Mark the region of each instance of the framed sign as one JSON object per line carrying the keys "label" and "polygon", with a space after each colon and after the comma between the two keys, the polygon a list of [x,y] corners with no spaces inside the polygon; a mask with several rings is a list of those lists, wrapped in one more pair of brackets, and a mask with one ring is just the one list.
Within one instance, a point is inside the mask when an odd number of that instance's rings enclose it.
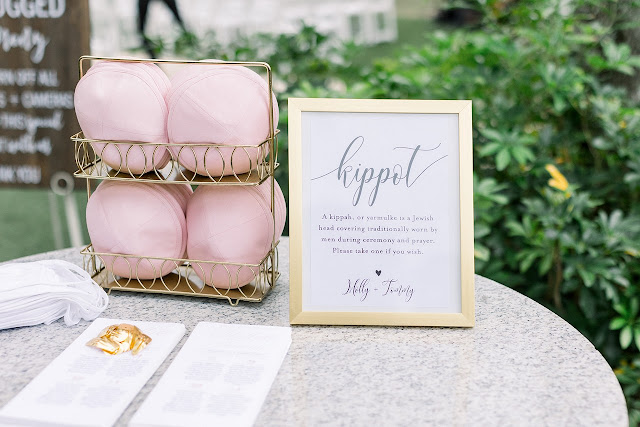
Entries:
{"label": "framed sign", "polygon": [[474,272],[471,101],[430,101],[322,99],[289,98],[290,238],[290,323],[295,324],[446,326],[470,327],[474,325]]}

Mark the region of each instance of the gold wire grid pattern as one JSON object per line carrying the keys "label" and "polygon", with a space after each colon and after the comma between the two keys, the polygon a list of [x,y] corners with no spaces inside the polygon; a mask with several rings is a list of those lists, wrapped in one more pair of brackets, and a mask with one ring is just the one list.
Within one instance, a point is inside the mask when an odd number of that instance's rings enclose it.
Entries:
{"label": "gold wire grid pattern", "polygon": [[[270,178],[272,222],[275,226],[275,183],[274,172],[277,167],[277,137],[279,130],[275,128],[273,109],[273,97],[269,95],[269,135],[266,140],[256,145],[182,144],[98,140],[85,138],[81,131],[70,138],[75,144],[75,157],[78,169],[73,176],[86,179],[88,198],[92,194],[91,182],[95,180],[113,180],[147,182],[161,185],[183,183],[194,185],[258,185]],[[276,230],[274,225],[271,248],[265,257],[257,264],[250,264],[179,258],[165,258],[128,254],[96,252],[91,244],[81,250],[85,260],[85,269],[90,272],[97,283],[109,292],[113,290],[195,296],[227,300],[234,307],[241,301],[260,302],[273,287],[279,276]],[[272,94],[272,73],[269,64],[262,62],[242,62],[238,61],[220,62],[176,60],[153,60],[82,56],[79,60],[80,79],[85,73],[85,62],[94,60],[124,62],[140,62],[172,64],[200,64],[204,66],[240,66],[265,68],[270,95]],[[182,153],[192,154],[197,166],[196,149],[203,149],[205,162],[209,153],[219,154],[224,171],[226,166],[225,153],[229,159],[230,174],[216,176],[209,173],[206,162],[203,166],[206,174],[196,174],[179,163]],[[210,283],[215,269],[222,269],[228,279],[228,285],[236,284],[241,271],[250,271],[253,279],[249,284],[235,289],[208,286],[196,273],[196,268]],[[159,270],[164,271],[167,263],[172,270],[169,274],[151,279],[141,279],[137,269],[141,265],[148,265],[156,272],[153,262],[160,262]],[[144,157],[145,173],[135,174],[128,167],[127,158],[138,149]],[[113,168],[102,161],[102,155],[108,147],[117,152],[120,160],[119,167]],[[160,169],[155,167],[158,150],[175,149],[168,164]],[[108,267],[118,261],[124,261],[128,267],[130,277],[121,277],[113,274]],[[233,168],[233,162],[237,155],[250,161],[249,172],[236,173]],[[99,143],[103,148],[94,149]]]}
{"label": "gold wire grid pattern", "polygon": [[[130,141],[110,141],[85,138],[81,131],[71,137],[75,145],[74,149],[76,164],[78,168],[74,175],[79,178],[97,179],[132,180],[147,182],[165,181],[171,183],[238,185],[258,185],[265,181],[272,173],[270,158],[270,138],[257,145],[187,144],[134,142]],[[221,169],[228,172],[223,177],[210,173],[206,160],[220,158]],[[128,159],[137,155],[143,159],[143,173],[135,173],[130,169]],[[193,159],[196,170],[204,170],[206,173],[196,173],[181,165],[180,160],[186,158]],[[167,165],[160,168],[156,167],[162,154],[169,148],[172,157]],[[249,171],[241,173],[235,172],[234,159],[236,163],[242,160],[249,162]],[[118,158],[118,165],[107,165],[102,159],[107,151]],[[276,130],[274,137],[275,150],[277,158],[277,136],[280,130]],[[279,166],[276,158],[273,165],[273,171]],[[205,150],[200,155],[195,152],[199,149]],[[199,166],[199,158],[203,158],[203,164]]]}
{"label": "gold wire grid pattern", "polygon": [[[98,284],[109,291],[113,290],[194,296],[227,300],[232,306],[236,306],[240,301],[261,302],[264,297],[273,287],[279,276],[277,242],[276,246],[257,264],[248,264],[187,259],[136,256],[128,254],[100,253],[95,251],[91,244],[80,251],[84,256],[84,268],[91,273]],[[146,263],[156,272],[156,267],[152,264],[153,260],[162,262],[158,268],[162,271],[167,263],[172,270],[169,274],[151,279],[140,279],[137,274],[138,266]],[[207,286],[195,271],[199,271],[210,282],[216,269],[224,271],[228,283],[224,286],[218,281],[219,287]],[[119,261],[125,262],[130,272],[129,277],[115,276],[107,267]],[[254,278],[251,283],[239,288],[230,288],[243,271],[250,271]]]}

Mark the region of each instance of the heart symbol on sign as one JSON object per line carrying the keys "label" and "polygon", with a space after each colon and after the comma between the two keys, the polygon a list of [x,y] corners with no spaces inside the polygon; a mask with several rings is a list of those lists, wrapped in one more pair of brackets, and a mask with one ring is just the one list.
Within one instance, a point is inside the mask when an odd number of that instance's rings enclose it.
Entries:
{"label": "heart symbol on sign", "polygon": [[377,275],[378,276],[382,275],[381,274],[381,270],[375,270],[375,272]]}

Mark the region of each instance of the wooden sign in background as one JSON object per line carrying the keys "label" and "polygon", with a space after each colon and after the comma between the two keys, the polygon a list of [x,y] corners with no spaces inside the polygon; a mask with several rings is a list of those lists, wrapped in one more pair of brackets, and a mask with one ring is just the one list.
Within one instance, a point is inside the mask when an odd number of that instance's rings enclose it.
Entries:
{"label": "wooden sign in background", "polygon": [[78,80],[78,57],[89,52],[90,23],[87,0],[0,0],[0,187],[18,186],[39,187],[49,187],[51,175],[59,171],[75,172],[74,145],[68,138],[79,130],[73,106],[73,92]]}

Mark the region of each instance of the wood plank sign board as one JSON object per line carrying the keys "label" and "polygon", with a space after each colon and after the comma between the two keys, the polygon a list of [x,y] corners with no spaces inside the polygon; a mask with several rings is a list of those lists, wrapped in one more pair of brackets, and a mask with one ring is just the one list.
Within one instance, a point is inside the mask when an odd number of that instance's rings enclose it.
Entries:
{"label": "wood plank sign board", "polygon": [[0,0],[0,187],[49,187],[51,176],[58,171],[75,172],[74,145],[68,138],[79,130],[75,115],[73,101],[73,92],[78,80],[78,57],[89,52],[89,40],[90,26],[87,0]]}

